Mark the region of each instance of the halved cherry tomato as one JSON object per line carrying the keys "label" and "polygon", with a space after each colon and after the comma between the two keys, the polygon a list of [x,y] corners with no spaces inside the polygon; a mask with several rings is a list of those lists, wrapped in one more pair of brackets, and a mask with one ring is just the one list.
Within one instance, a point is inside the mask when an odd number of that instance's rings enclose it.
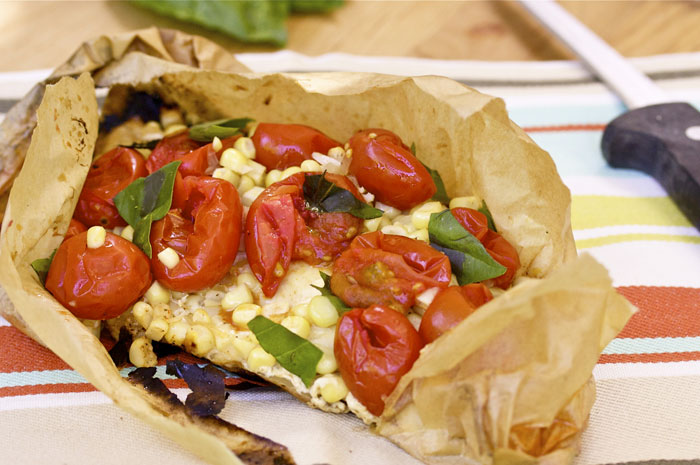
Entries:
{"label": "halved cherry tomato", "polygon": [[253,142],[256,149],[256,161],[266,166],[267,170],[276,169],[283,169],[293,166],[299,166],[304,160],[311,159],[313,151],[325,154],[332,148],[343,145],[330,138],[321,132],[309,126],[294,124],[259,123],[252,137]]}
{"label": "halved cherry tomato", "polygon": [[484,214],[476,210],[468,208],[454,208],[451,212],[458,222],[481,242],[493,259],[507,268],[506,272],[502,275],[491,280],[494,286],[504,289],[509,287],[520,265],[520,261],[516,249],[504,238],[498,233],[493,231],[488,228],[488,220]]}
{"label": "halved cherry tomato", "polygon": [[354,309],[344,314],[337,324],[334,346],[334,352],[341,376],[351,393],[373,414],[379,416],[383,412],[385,399],[394,389],[401,377],[408,372],[418,357],[423,343],[418,333],[405,316],[385,306],[375,305],[366,309]]}
{"label": "halved cherry tomato", "polygon": [[144,294],[151,284],[152,278],[148,257],[137,247],[129,241],[111,233],[107,232],[104,245],[97,248],[87,248],[87,232],[83,232],[64,241],[57,250],[48,273],[45,286],[57,300],[79,318],[102,320],[116,317],[125,311]]}
{"label": "halved cherry tomato", "polygon": [[[235,260],[240,240],[242,212],[239,196],[234,186],[226,181],[209,177],[188,176],[182,180],[183,198],[173,202],[173,207],[164,218],[153,224],[150,237],[153,251],[151,262],[155,278],[170,289],[182,292],[194,292],[214,285],[226,275]],[[169,270],[158,258],[158,253],[169,247],[174,249],[180,259],[176,266]]]}
{"label": "halved cherry tomato", "polygon": [[[251,269],[259,281],[266,296],[274,295],[287,271],[292,260],[302,260],[310,264],[329,262],[349,246],[350,242],[360,230],[363,220],[346,213],[320,213],[307,209],[303,192],[306,173],[297,173],[277,183],[273,184],[260,194],[250,207],[246,220],[245,241],[246,252]],[[349,179],[341,175],[326,173],[325,179],[349,191],[359,200],[364,201],[356,188]]]}
{"label": "halved cherry tomato", "polygon": [[492,299],[492,295],[489,289],[481,283],[473,283],[461,287],[451,286],[439,291],[423,315],[419,329],[419,333],[422,339],[426,344],[432,342],[445,332],[455,326],[476,310],[480,306]]}
{"label": "halved cherry tomato", "polygon": [[211,143],[205,145],[190,138],[188,131],[162,139],[152,151],[145,164],[150,174],[154,172],[171,162],[179,160],[181,164],[178,170],[183,176],[202,176],[211,173],[216,166],[223,150],[232,147],[240,135],[235,136],[221,140],[222,148],[218,151],[214,150]]}
{"label": "halved cherry tomato", "polygon": [[117,147],[95,160],[87,176],[75,210],[74,217],[87,226],[102,226],[110,229],[119,226],[125,226],[126,222],[121,217],[113,202],[114,197],[135,180],[148,174],[143,157],[134,149],[122,147]]}
{"label": "halved cherry tomato", "polygon": [[69,226],[64,237],[64,241],[87,230],[87,227],[77,220],[73,218],[70,221]]}
{"label": "halved cherry tomato", "polygon": [[332,292],[352,307],[366,307],[375,303],[382,303],[402,312],[414,305],[416,296],[430,287],[447,287],[451,278],[451,268],[448,256],[434,249],[424,242],[397,235],[387,235],[378,231],[360,235],[353,240],[349,249],[342,253],[334,264],[331,285]]}
{"label": "halved cherry tomato", "polygon": [[349,143],[352,153],[349,173],[355,176],[360,184],[375,196],[378,201],[402,210],[411,208],[431,198],[436,192],[437,188],[429,172],[411,152],[398,136],[392,132],[384,129],[367,129],[358,132],[350,138]]}

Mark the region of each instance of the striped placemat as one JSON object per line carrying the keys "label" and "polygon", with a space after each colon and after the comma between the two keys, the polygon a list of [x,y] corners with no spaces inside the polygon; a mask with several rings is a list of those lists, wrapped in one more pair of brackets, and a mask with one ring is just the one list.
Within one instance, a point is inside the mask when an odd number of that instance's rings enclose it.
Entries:
{"label": "striped placemat", "polygon": [[[603,126],[625,110],[620,101],[576,64],[571,62],[497,64],[422,60],[330,56],[311,58],[285,53],[265,55],[241,55],[241,60],[255,70],[274,71],[335,70],[353,68],[385,70],[388,63],[401,74],[446,74],[505,99],[512,119],[552,156],[563,179],[573,192],[572,223],[578,251],[589,253],[607,267],[618,290],[640,309],[620,335],[605,349],[594,372],[597,382],[598,396],[576,465],[595,465],[626,462],[655,463],[664,460],[700,465],[700,233],[688,222],[653,179],[639,172],[608,168],[599,150]],[[197,459],[114,406],[59,359],[0,319],[0,463],[26,464],[45,463],[99,464],[144,463],[200,463]],[[287,395],[269,388],[234,393],[222,416],[239,425],[288,445],[300,464],[323,463],[418,463],[394,447],[366,431],[354,417],[323,414],[299,404]],[[637,59],[638,64],[675,98],[700,106],[700,54]],[[49,71],[0,74],[0,113],[6,109]],[[181,395],[183,385],[165,374],[162,366],[158,372]]]}

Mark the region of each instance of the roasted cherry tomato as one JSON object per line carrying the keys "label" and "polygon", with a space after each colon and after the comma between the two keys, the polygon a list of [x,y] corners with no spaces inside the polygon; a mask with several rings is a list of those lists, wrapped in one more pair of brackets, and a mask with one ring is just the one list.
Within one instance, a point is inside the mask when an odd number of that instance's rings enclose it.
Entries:
{"label": "roasted cherry tomato", "polygon": [[424,242],[397,235],[386,235],[378,231],[360,235],[353,240],[348,250],[342,253],[334,263],[331,285],[332,291],[348,305],[352,307],[366,307],[375,303],[380,303],[404,312],[415,303],[415,297],[429,287],[447,287],[451,278],[451,267],[447,255],[437,251]]}
{"label": "roasted cherry tomato", "polygon": [[59,302],[77,317],[98,320],[113,318],[123,313],[146,292],[152,282],[152,277],[148,257],[136,246],[129,241],[111,233],[107,232],[104,245],[94,248],[87,248],[87,232],[83,232],[64,241],[57,250],[47,276],[45,287]]}
{"label": "roasted cherry tomato", "polygon": [[385,399],[394,389],[401,377],[408,372],[418,357],[423,343],[418,333],[405,316],[385,306],[375,305],[366,309],[355,309],[344,314],[337,324],[334,346],[334,353],[343,379],[351,393],[373,414],[379,416],[384,409]]}
{"label": "roasted cherry tomato", "polygon": [[222,148],[218,151],[214,150],[211,143],[205,145],[190,138],[187,131],[173,136],[162,139],[151,153],[146,162],[147,172],[152,173],[169,163],[179,160],[181,164],[178,170],[183,176],[201,176],[212,173],[216,166],[223,150],[232,147],[240,135],[235,136],[221,140]]}
{"label": "roasted cherry tomato", "polygon": [[520,261],[516,249],[504,238],[498,233],[493,231],[488,228],[488,221],[485,215],[477,210],[466,208],[456,208],[451,210],[451,212],[461,225],[479,240],[484,246],[493,259],[508,269],[503,275],[491,280],[494,286],[504,289],[509,287],[520,265]]}
{"label": "roasted cherry tomato", "polygon": [[146,176],[147,172],[143,157],[135,150],[123,147],[117,147],[103,155],[94,161],[89,171],[79,198],[74,215],[75,218],[86,226],[102,226],[110,229],[119,226],[125,226],[126,222],[121,218],[113,202],[113,197],[138,178]]}
{"label": "roasted cherry tomato", "polygon": [[349,173],[355,176],[360,184],[375,196],[378,201],[402,210],[411,208],[429,199],[435,194],[437,189],[431,175],[395,133],[382,129],[367,129],[358,132],[350,138],[349,143],[352,153]]}
{"label": "roasted cherry tomato", "polygon": [[325,154],[332,148],[343,145],[319,131],[306,125],[290,124],[259,123],[252,137],[256,151],[256,161],[266,166],[267,170],[276,169],[283,169],[293,166],[299,166],[304,160],[311,159],[313,151]]}
{"label": "roasted cherry tomato", "polygon": [[476,310],[480,306],[492,299],[492,295],[489,289],[481,283],[473,283],[461,287],[453,286],[440,290],[435,297],[422,317],[419,332],[422,339],[426,344],[432,342],[445,332],[455,326]]}
{"label": "roasted cherry tomato", "polygon": [[[194,292],[214,285],[226,275],[235,260],[240,240],[242,212],[239,196],[234,186],[226,181],[209,177],[188,176],[182,180],[184,200],[178,199],[165,217],[153,224],[150,237],[152,248],[152,257],[151,262],[155,278],[168,288],[182,292]],[[177,253],[180,260],[171,270],[158,257],[158,253],[169,247]]]}
{"label": "roasted cherry tomato", "polygon": [[64,241],[70,238],[83,232],[87,231],[87,227],[77,220],[73,218],[70,221],[69,226],[64,237]]}
{"label": "roasted cherry tomato", "polygon": [[[297,173],[277,183],[273,184],[260,194],[251,206],[246,219],[245,242],[246,252],[251,269],[262,285],[263,292],[268,296],[273,296],[287,271],[292,260],[302,260],[310,264],[329,262],[349,246],[351,241],[361,228],[363,220],[346,213],[320,213],[307,209],[303,193],[306,173]],[[364,201],[354,185],[344,176],[326,173],[325,179],[349,191],[357,198]]]}

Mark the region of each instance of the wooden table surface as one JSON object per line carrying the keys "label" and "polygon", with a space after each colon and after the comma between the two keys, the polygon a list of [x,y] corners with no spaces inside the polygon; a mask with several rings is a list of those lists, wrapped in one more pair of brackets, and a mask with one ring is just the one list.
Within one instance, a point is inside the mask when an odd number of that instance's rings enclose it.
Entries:
{"label": "wooden table surface", "polygon": [[[354,54],[408,56],[448,59],[506,60],[554,60],[572,58],[571,54],[547,33],[515,2],[485,1],[350,1],[342,7],[327,15],[295,15],[288,22],[289,34],[288,49],[311,55],[342,51]],[[204,35],[234,52],[275,51],[275,47],[243,44],[218,33],[152,13],[125,2],[87,1],[58,1],[50,2],[0,1],[0,71],[52,68],[64,61],[81,42],[92,37],[156,25]],[[700,51],[700,1],[568,1],[561,4],[625,56],[642,56],[667,53]]]}

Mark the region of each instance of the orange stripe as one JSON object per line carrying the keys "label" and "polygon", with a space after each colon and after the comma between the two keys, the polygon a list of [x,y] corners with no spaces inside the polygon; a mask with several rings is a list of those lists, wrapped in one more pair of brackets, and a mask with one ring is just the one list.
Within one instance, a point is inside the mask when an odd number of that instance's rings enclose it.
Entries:
{"label": "orange stripe", "polygon": [[622,338],[663,337],[695,337],[700,336],[700,288],[636,286],[619,287],[618,292],[639,308],[639,312],[633,316],[618,337]]}
{"label": "orange stripe", "polygon": [[[86,383],[59,383],[57,384],[31,385],[24,386],[0,387],[0,397],[8,397],[39,394],[59,394],[68,393],[93,392],[98,390],[92,384]],[[180,379],[168,379],[163,381],[169,389],[187,388],[186,383]]]}
{"label": "orange stripe", "polygon": [[599,359],[598,363],[602,364],[615,363],[662,363],[671,362],[692,361],[696,361],[700,360],[700,352],[685,352],[681,353],[666,353],[644,354],[602,354]]}
{"label": "orange stripe", "polygon": [[522,128],[527,132],[554,132],[577,131],[602,131],[607,126],[604,124],[571,124],[567,125],[536,126]]}
{"label": "orange stripe", "polygon": [[0,373],[20,372],[27,371],[60,370],[69,369],[71,368],[52,352],[39,344],[13,327],[9,326],[5,327],[0,327],[0,350],[3,355],[0,359]]}

